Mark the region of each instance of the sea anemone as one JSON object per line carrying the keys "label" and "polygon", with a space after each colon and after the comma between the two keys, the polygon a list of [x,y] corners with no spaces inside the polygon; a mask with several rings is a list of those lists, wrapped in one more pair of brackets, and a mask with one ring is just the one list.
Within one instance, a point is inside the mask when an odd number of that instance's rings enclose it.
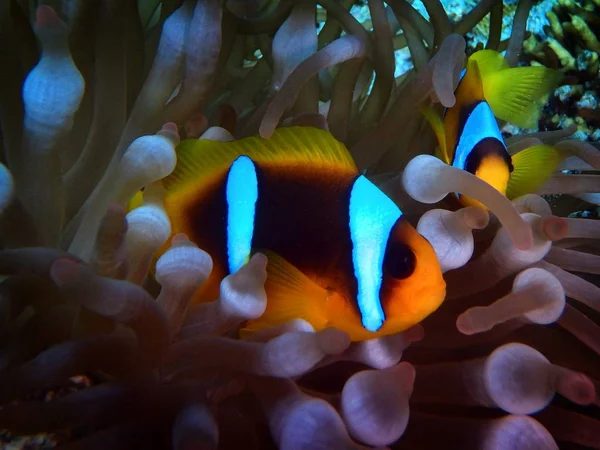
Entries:
{"label": "sea anemone", "polygon": [[[437,0],[427,0],[428,22],[406,1],[369,0],[370,26],[365,27],[348,12],[353,1],[98,1],[56,1],[33,8],[29,2],[11,0],[0,3],[0,124],[1,128],[0,203],[1,218],[0,285],[0,426],[14,436],[50,433],[49,440],[66,448],[218,448],[347,449],[368,447],[494,449],[600,448],[600,399],[600,290],[597,286],[599,223],[592,220],[556,217],[545,199],[533,193],[510,201],[482,181],[431,156],[436,140],[417,109],[425,103],[455,104],[454,91],[466,58],[464,35],[491,11],[489,48],[507,47],[506,59],[515,66],[520,57],[531,1],[519,1],[510,39],[501,43],[502,2],[484,0],[455,24]],[[171,225],[162,205],[164,191],[160,181],[176,166],[176,148],[182,137],[228,141],[251,135],[270,136],[276,127],[289,125],[322,127],[346,144],[360,169],[394,199],[432,245],[444,270],[449,292],[443,305],[422,323],[398,335],[356,343],[336,328],[315,332],[308,323],[298,320],[239,339],[238,331],[245,321],[265,312],[266,258],[260,253],[221,283],[218,301],[190,305],[190,299],[211,273],[212,258],[184,235],[171,236]],[[555,174],[537,193],[599,193],[600,152],[591,144],[567,139],[574,129],[514,137],[508,142],[511,153],[542,141],[571,153],[563,168],[586,167],[586,174]],[[394,79],[394,49],[408,46],[414,68]],[[462,191],[490,208],[453,208],[446,196]],[[317,29],[315,19],[325,14],[324,25]]]}

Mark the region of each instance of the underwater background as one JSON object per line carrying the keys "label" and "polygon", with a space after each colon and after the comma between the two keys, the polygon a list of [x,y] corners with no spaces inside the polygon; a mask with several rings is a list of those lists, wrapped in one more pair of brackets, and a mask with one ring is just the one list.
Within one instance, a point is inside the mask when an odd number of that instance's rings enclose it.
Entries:
{"label": "underwater background", "polygon": [[[367,448],[548,449],[600,449],[600,108],[600,1],[521,1],[185,0],[1,0],[0,11],[0,448],[353,449]],[[167,179],[183,160],[181,150],[190,139],[232,144],[252,136],[268,137],[284,126],[325,130],[348,149],[357,171],[388,195],[436,253],[447,286],[444,303],[421,322],[399,333],[355,342],[341,329],[320,328],[301,318],[246,336],[239,331],[266,311],[268,270],[261,258],[252,258],[238,271],[225,276],[215,301],[195,303],[191,300],[209,278],[216,259],[190,235],[179,233],[165,203]],[[562,73],[560,84],[540,100],[534,128],[497,120],[506,150],[511,157],[539,145],[561,156],[539,163],[547,177],[533,171],[528,194],[508,198],[480,183],[482,178],[437,160],[438,137],[421,111],[428,106],[440,113],[456,105],[460,73],[472,55],[483,48],[501,53],[508,67],[545,67]],[[460,192],[478,200],[483,207],[462,205],[454,194]]]}

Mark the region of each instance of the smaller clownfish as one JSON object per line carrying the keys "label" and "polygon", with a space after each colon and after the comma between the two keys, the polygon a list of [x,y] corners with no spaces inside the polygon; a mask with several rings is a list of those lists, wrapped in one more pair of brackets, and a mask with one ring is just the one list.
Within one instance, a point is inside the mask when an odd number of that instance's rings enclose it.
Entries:
{"label": "smaller clownfish", "polygon": [[[439,143],[436,155],[448,164],[471,173],[485,181],[510,199],[533,192],[547,180],[567,155],[548,145],[538,145],[530,147],[512,156],[509,154],[495,117],[522,127],[535,128],[541,114],[542,99],[557,86],[562,76],[560,72],[540,66],[510,68],[500,53],[490,50],[482,50],[471,55],[463,72],[455,93],[456,101],[455,105],[444,110],[442,117],[430,107],[422,108],[422,112],[433,128]],[[483,206],[478,201],[457,193],[460,202],[466,206],[474,205]]]}
{"label": "smaller clownfish", "polygon": [[184,233],[213,258],[213,270],[207,282],[195,295],[194,302],[216,300],[223,277],[240,270],[254,252],[264,253],[268,257],[266,282],[267,306],[263,316],[247,323],[241,334],[254,332],[299,318],[307,321],[318,331],[332,326],[346,332],[354,342],[400,332],[418,323],[439,307],[445,297],[445,284],[437,257],[431,245],[405,218],[395,203],[358,171],[347,149],[328,132],[312,127],[287,127],[277,129],[271,138],[250,137],[231,142],[222,142],[196,139],[183,141],[177,148],[178,160],[175,171],[162,181],[167,191],[164,204],[171,221],[173,234]]}

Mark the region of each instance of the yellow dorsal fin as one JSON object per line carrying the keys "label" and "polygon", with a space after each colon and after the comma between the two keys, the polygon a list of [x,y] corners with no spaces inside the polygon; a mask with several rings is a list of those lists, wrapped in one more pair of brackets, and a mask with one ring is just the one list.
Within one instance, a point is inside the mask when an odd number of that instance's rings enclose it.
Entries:
{"label": "yellow dorsal fin", "polygon": [[527,148],[519,152],[512,156],[512,161],[514,169],[509,178],[506,194],[509,199],[513,199],[520,196],[530,193],[535,193],[550,177],[554,173],[565,158],[569,156],[567,152],[560,151],[551,146],[542,144]]}
{"label": "yellow dorsal fin", "polygon": [[466,71],[457,88],[455,93],[456,101],[455,105],[447,109],[443,120],[446,137],[446,157],[449,162],[453,161],[456,147],[460,138],[459,132],[463,118],[461,113],[466,109],[472,109],[475,105],[483,100],[483,90],[477,62],[468,60]]}
{"label": "yellow dorsal fin", "polygon": [[537,128],[537,123],[541,114],[541,108],[546,101],[546,97],[558,86],[563,76],[560,72],[540,66],[520,67],[504,69],[487,74],[484,80],[484,89],[485,99],[490,105],[495,116],[500,119],[524,128]]}
{"label": "yellow dorsal fin", "polygon": [[329,166],[347,170],[352,173],[357,172],[356,166],[346,147],[328,132],[317,128],[309,127],[283,127],[277,129],[271,138],[265,139],[258,136],[249,137],[234,141],[226,142],[197,139],[184,140],[177,148],[178,161],[174,172],[163,180],[164,186],[170,191],[175,191],[188,184],[202,184],[203,180],[213,177],[215,173],[227,170],[233,161],[241,155],[246,155],[256,162],[270,163],[284,165],[308,164],[316,166]]}
{"label": "yellow dorsal fin", "polygon": [[323,329],[327,326],[328,320],[325,313],[328,291],[314,282],[292,264],[276,253],[263,249],[259,251],[268,257],[267,272],[267,279],[265,286],[267,294],[267,307],[263,315],[258,319],[249,321],[245,328],[240,331],[242,335],[285,323],[298,318],[308,321],[317,330]]}
{"label": "yellow dorsal fin", "polygon": [[484,94],[480,71],[477,61],[469,59],[467,62],[467,70],[458,87],[456,94],[457,100],[457,104],[464,105],[471,105],[479,101],[484,100]]}
{"label": "yellow dorsal fin", "polygon": [[447,151],[446,136],[442,118],[432,107],[424,106],[420,110],[431,126],[437,138],[439,145],[436,149],[436,156],[447,164],[451,164],[450,159]]}
{"label": "yellow dorsal fin", "polygon": [[481,50],[472,54],[468,59],[476,62],[484,85],[485,86],[486,77],[497,72],[497,71],[510,68],[509,64],[508,64],[500,53],[493,50]]}

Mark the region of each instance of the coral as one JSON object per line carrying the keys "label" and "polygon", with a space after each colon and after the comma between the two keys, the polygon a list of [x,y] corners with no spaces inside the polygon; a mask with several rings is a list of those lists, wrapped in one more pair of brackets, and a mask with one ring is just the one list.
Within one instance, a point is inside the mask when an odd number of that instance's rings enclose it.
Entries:
{"label": "coral", "polygon": [[[584,1],[563,1],[553,2],[552,9],[545,12],[549,23],[545,28],[543,36],[532,34],[526,42],[525,48],[528,61],[533,64],[538,63],[561,70],[570,76],[569,84],[572,89],[567,92],[561,92],[557,101],[552,101],[542,121],[541,128],[551,130],[564,125],[568,120],[575,120],[578,130],[577,139],[586,140],[595,140],[592,137],[600,125],[594,106],[600,96],[598,81],[600,66],[598,60],[600,49],[600,43],[597,33],[599,8],[597,2],[582,0]],[[580,102],[583,95],[593,103]]]}
{"label": "coral", "polygon": [[[374,447],[409,448],[600,448],[598,409],[600,382],[600,289],[597,284],[599,221],[562,216],[536,193],[510,201],[474,175],[445,165],[432,156],[436,140],[417,110],[426,103],[454,104],[454,90],[466,57],[465,36],[491,12],[487,47],[507,49],[507,60],[518,65],[532,1],[517,3],[511,35],[503,42],[499,1],[481,2],[460,19],[448,15],[438,0],[426,0],[427,21],[406,1],[368,1],[370,23],[362,24],[349,12],[353,2],[318,0],[325,23],[316,28],[317,1],[67,1],[31,8],[32,1],[0,1],[0,118],[2,161],[0,168],[0,331],[0,426],[15,436],[46,434],[63,448],[353,449]],[[301,319],[240,339],[237,332],[246,320],[261,316],[266,306],[266,258],[260,253],[221,283],[218,301],[189,304],[212,270],[212,258],[183,235],[171,236],[171,225],[162,205],[164,190],[160,181],[174,169],[177,145],[183,137],[229,141],[257,133],[268,137],[276,127],[292,124],[325,128],[346,144],[360,169],[394,199],[434,247],[449,287],[446,302],[421,324],[397,335],[352,344],[339,329],[316,331]],[[569,139],[577,129],[575,122],[569,128],[511,137],[507,142],[511,154],[542,141],[572,155],[538,193],[588,197],[598,192],[599,150],[592,144]],[[454,208],[447,197],[452,192],[464,192],[490,208]],[[407,46],[413,68],[403,75],[395,75],[394,51]],[[594,100],[584,89],[575,101],[590,106]],[[574,88],[560,93],[572,100]]]}

